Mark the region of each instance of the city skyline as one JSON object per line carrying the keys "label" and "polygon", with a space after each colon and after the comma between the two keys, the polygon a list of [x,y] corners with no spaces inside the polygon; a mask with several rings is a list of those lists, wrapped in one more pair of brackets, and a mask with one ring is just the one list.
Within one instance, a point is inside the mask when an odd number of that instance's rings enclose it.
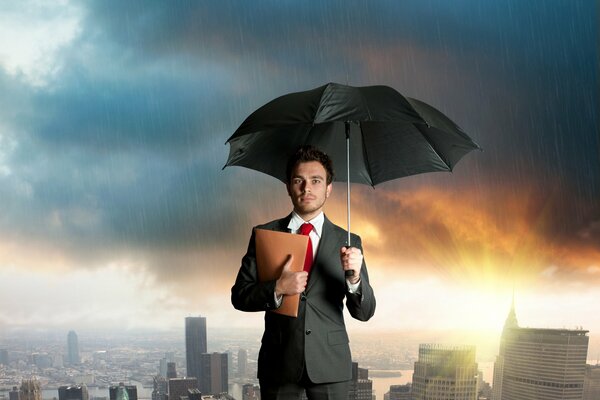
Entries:
{"label": "city skyline", "polygon": [[[10,350],[13,359],[3,365],[8,375],[0,374],[0,390],[7,391],[25,377],[20,387],[44,400],[53,391],[58,390],[59,399],[87,397],[87,388],[83,378],[95,393],[90,399],[103,400],[102,389],[109,385],[110,398],[118,398],[118,389],[127,389],[128,398],[137,398],[136,384],[124,386],[124,381],[134,377],[144,392],[141,398],[149,398],[148,386],[152,379],[155,387],[163,357],[175,359],[185,365],[187,340],[175,347],[140,336],[137,340],[138,346],[129,347],[122,342],[136,343],[135,338],[116,340],[113,346],[88,344],[85,359],[76,366],[70,363],[42,366],[35,357],[38,351],[59,361],[61,352],[68,355],[69,347],[53,346],[46,336],[44,343],[21,337],[19,346]],[[588,398],[598,384],[598,374],[594,372],[600,367],[597,360],[595,365],[585,365],[588,345],[587,330],[520,328],[514,302],[506,319],[498,355],[494,368],[494,396],[509,390],[515,379],[515,369],[520,369],[516,382],[530,382],[529,375],[544,381],[543,388],[564,387],[580,396],[585,386]],[[484,388],[476,382],[491,382],[491,376],[485,373],[486,367],[478,366],[475,345],[451,345],[439,343],[419,343],[418,354],[406,352],[407,344],[395,341],[395,353],[404,354],[405,361],[412,360],[415,369],[412,374],[412,394],[418,398],[432,392],[451,398],[475,399],[476,390]],[[202,353],[212,374],[203,377],[204,383],[220,388],[215,390],[203,389],[201,393],[225,393],[234,385],[237,397],[244,391],[243,383],[257,382],[250,377],[244,378],[239,366],[233,382],[229,378],[228,358],[238,349],[238,355],[246,352],[244,343],[251,343],[253,359],[258,355],[258,341],[224,336],[216,338],[217,348],[226,352]],[[385,359],[364,357],[376,348],[388,356],[392,355],[371,340],[368,348],[359,348],[356,360],[367,368],[358,368],[358,362],[354,361],[352,398],[370,399],[375,383],[369,379],[369,367],[393,373],[384,366]],[[172,380],[174,393],[199,384],[196,378],[179,379]],[[201,322],[202,328],[207,328],[207,321],[202,317],[186,318],[185,339],[190,335],[189,327]],[[518,393],[528,398],[536,398],[524,393],[528,383]],[[576,336],[582,340],[574,341],[564,335]],[[564,363],[568,368],[551,368]],[[508,381],[502,381],[502,374],[508,374]],[[561,374],[571,378],[567,384]],[[42,383],[50,380],[49,388]],[[41,376],[41,381],[30,377]],[[27,395],[21,388],[21,397]],[[523,348],[516,352],[514,346]],[[71,330],[69,338],[76,334]],[[543,374],[535,370],[541,367]],[[198,336],[194,331],[190,336]]]}
{"label": "city skyline", "polygon": [[[249,5],[241,1],[212,2],[201,7],[186,3],[147,2],[144,6],[117,2],[4,3],[0,10],[0,337],[34,329],[54,331],[178,331],[185,316],[204,315],[214,328],[261,329],[263,315],[236,312],[230,304],[230,292],[252,227],[291,212],[284,185],[262,174],[236,167],[222,171],[229,149],[223,143],[252,110],[283,93],[310,89],[331,81],[358,86],[385,84],[443,110],[485,150],[466,155],[451,173],[426,174],[390,182],[375,188],[352,185],[353,230],[361,236],[378,307],[373,319],[361,326],[347,318],[351,338],[378,332],[468,332],[477,346],[499,338],[513,291],[525,326],[590,330],[590,349],[600,346],[600,175],[598,103],[597,2],[476,2],[427,1]],[[345,188],[336,184],[324,212],[341,227],[345,224]]]}

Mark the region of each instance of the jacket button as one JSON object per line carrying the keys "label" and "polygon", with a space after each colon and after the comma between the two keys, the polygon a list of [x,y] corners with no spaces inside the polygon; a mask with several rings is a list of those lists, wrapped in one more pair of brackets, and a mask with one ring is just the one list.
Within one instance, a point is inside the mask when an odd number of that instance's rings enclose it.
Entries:
{"label": "jacket button", "polygon": [[306,301],[306,296],[303,294],[300,295],[300,300],[302,301]]}
{"label": "jacket button", "polygon": [[306,335],[310,335],[312,331],[309,329],[308,329],[305,331]]}

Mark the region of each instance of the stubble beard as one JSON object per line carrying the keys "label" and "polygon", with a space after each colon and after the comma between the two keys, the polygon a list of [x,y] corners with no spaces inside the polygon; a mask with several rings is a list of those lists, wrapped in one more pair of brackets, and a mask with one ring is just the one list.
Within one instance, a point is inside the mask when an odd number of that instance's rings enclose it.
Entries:
{"label": "stubble beard", "polygon": [[326,198],[320,202],[316,204],[307,204],[303,206],[301,201],[298,198],[297,204],[295,204],[295,209],[296,213],[302,216],[303,215],[311,214],[320,210],[324,206],[326,199]]}

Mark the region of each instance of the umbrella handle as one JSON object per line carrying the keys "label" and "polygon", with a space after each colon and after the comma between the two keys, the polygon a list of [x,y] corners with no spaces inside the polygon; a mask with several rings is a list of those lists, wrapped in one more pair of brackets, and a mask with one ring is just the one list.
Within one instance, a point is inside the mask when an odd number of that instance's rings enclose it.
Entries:
{"label": "umbrella handle", "polygon": [[[350,222],[350,121],[345,121],[346,147],[346,154],[347,190],[347,243],[348,247],[351,247]],[[350,277],[354,275],[354,270],[345,270],[345,277]]]}

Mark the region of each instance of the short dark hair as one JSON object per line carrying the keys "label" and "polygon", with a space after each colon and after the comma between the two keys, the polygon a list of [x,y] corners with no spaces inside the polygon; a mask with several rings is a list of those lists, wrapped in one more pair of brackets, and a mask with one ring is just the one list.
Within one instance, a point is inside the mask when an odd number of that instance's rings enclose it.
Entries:
{"label": "short dark hair", "polygon": [[303,145],[288,159],[286,171],[287,183],[291,183],[291,174],[298,163],[317,161],[323,166],[326,171],[326,180],[327,184],[331,184],[334,178],[334,173],[332,161],[326,153],[311,145]]}

